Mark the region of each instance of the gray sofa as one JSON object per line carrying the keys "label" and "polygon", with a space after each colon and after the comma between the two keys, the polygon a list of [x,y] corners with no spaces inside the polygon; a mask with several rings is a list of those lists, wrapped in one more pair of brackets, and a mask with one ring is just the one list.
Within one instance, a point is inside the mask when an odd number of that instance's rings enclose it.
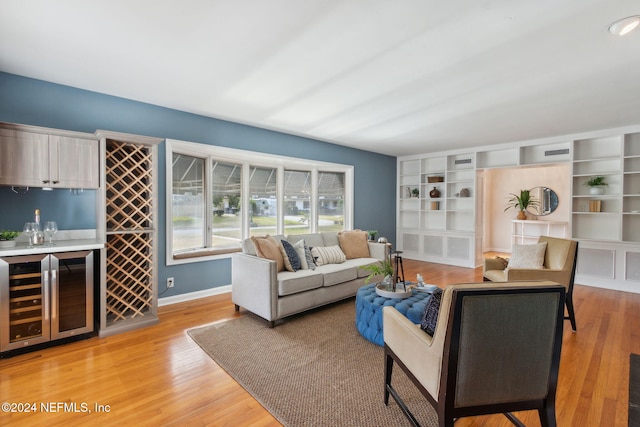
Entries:
{"label": "gray sofa", "polygon": [[[270,327],[274,326],[276,320],[353,296],[365,281],[370,272],[360,267],[378,262],[388,256],[388,245],[368,241],[369,257],[349,259],[342,263],[321,265],[311,269],[292,271],[277,271],[276,261],[257,256],[255,245],[251,239],[246,239],[243,243],[243,252],[232,254],[232,298],[237,312],[242,307],[267,320]],[[279,241],[283,238],[293,245],[303,239],[308,247],[327,247],[339,245],[338,234],[334,232],[281,236],[273,236]]]}

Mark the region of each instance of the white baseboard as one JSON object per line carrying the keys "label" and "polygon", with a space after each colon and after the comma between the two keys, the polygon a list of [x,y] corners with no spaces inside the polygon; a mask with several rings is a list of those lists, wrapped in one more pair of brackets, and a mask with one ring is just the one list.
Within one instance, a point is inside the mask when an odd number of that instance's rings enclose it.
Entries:
{"label": "white baseboard", "polygon": [[158,306],[162,306],[174,304],[193,300],[197,299],[231,292],[231,285],[227,285],[204,290],[172,296],[161,298],[158,299]]}

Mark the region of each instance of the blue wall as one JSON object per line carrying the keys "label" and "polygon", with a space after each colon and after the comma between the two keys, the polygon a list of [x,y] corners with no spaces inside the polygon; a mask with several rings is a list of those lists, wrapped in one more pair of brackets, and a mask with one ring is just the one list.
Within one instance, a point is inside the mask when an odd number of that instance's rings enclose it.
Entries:
{"label": "blue wall", "polygon": [[[167,138],[315,160],[353,165],[355,174],[354,228],[378,230],[380,234],[395,242],[396,158],[328,143],[201,116],[143,103],[0,72],[0,121],[92,133],[99,129],[163,138]],[[86,191],[79,195],[71,195],[67,190],[43,191],[35,188],[20,196],[5,187],[0,187],[0,228],[21,228],[26,219],[31,217],[35,208],[41,209],[43,221],[53,219],[57,221],[60,229],[95,228],[95,191]],[[165,201],[166,197],[165,144],[159,146],[159,267],[158,285],[162,292],[167,277],[175,277],[176,286],[162,295],[167,296],[206,289],[231,283],[230,259],[200,262],[170,267],[165,265]]]}

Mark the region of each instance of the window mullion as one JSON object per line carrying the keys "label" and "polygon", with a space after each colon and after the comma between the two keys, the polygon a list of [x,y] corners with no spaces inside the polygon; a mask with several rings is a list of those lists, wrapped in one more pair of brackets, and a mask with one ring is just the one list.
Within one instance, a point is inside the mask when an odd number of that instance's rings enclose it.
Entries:
{"label": "window mullion", "polygon": [[318,222],[319,218],[318,211],[319,211],[318,206],[318,171],[315,167],[311,171],[311,183],[310,206],[310,214],[309,219],[312,233],[318,232]]}
{"label": "window mullion", "polygon": [[285,197],[284,166],[278,166],[277,169],[277,180],[276,184],[277,188],[276,194],[277,204],[277,217],[276,221],[277,227],[277,234],[281,235],[285,235],[284,224],[284,220],[286,208],[284,199]]}
{"label": "window mullion", "polygon": [[213,223],[213,176],[212,178],[213,170],[212,165],[215,160],[212,156],[208,156],[205,168],[204,178],[205,182],[203,186],[205,190],[204,203],[205,203],[204,210],[204,218],[205,248],[209,248],[213,246],[212,237],[213,231],[212,227]]}
{"label": "window mullion", "polygon": [[242,164],[241,187],[241,203],[240,207],[241,219],[241,235],[243,240],[250,237],[250,211],[252,208],[250,201],[251,197],[250,190],[250,182],[251,178],[250,174],[251,170],[251,164],[246,162]]}

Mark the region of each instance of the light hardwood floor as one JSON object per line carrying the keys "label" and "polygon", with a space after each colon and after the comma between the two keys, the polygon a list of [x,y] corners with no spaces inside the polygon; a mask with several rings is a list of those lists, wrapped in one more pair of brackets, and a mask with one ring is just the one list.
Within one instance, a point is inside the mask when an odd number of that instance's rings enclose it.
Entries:
{"label": "light hardwood floor", "polygon": [[[36,404],[36,413],[0,413],[0,425],[40,426],[77,425],[142,425],[276,426],[280,425],[267,411],[208,357],[186,334],[187,329],[244,315],[244,310],[237,314],[228,294],[160,308],[160,324],[102,339],[95,337],[87,340],[0,360],[0,401],[18,404]],[[578,326],[578,333],[572,333],[567,321],[565,330],[557,402],[558,426],[627,426],[629,353],[640,353],[640,295],[576,285],[574,296]],[[481,280],[481,270],[476,270],[404,260],[406,277],[411,280],[419,271],[428,282],[440,285]],[[455,426],[511,426],[510,422],[500,415],[461,419]],[[518,413],[522,421],[531,426],[539,425],[536,413]],[[98,412],[95,405],[102,405],[104,412]],[[78,412],[68,412],[76,403]],[[50,407],[50,412],[43,412],[43,407]]]}

